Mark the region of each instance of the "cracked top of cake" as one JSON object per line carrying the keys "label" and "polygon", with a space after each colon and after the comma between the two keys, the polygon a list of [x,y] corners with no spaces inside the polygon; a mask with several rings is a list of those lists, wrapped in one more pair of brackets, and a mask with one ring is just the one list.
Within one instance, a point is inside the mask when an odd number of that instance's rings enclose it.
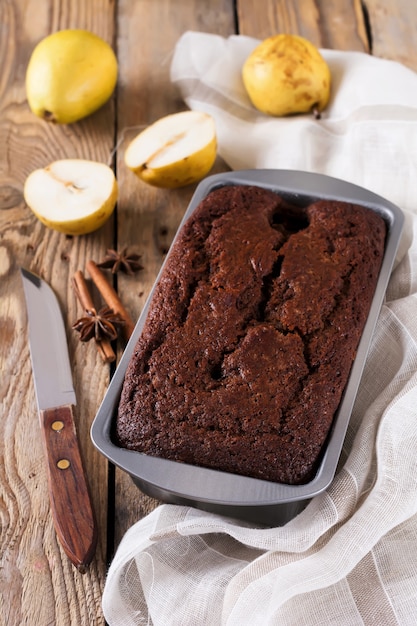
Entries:
{"label": "cracked top of cake", "polygon": [[288,484],[298,484],[312,479],[346,383],[373,296],[384,251],[385,222],[377,213],[363,207],[337,201],[319,201],[303,207],[291,205],[272,191],[252,186],[228,186],[209,193],[185,224],[172,248],[153,297],[146,323],[127,370],[116,420],[115,438],[121,446],[161,457]]}

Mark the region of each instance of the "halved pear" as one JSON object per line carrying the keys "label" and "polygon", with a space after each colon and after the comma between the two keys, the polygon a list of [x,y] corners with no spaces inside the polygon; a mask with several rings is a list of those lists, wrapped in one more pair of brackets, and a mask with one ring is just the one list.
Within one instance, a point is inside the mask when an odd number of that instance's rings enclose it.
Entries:
{"label": "halved pear", "polygon": [[42,223],[51,228],[69,235],[83,235],[94,231],[101,227],[109,218],[113,212],[116,203],[118,190],[116,178],[111,168],[102,163],[79,159],[65,159],[51,163],[47,167],[33,171],[26,179],[24,187],[24,197],[28,206]]}
{"label": "halved pear", "polygon": [[200,180],[209,172],[215,162],[217,150],[217,144],[215,124],[213,118],[208,114],[197,111],[185,111],[161,118],[136,136],[129,145],[125,154],[125,163],[139,178],[148,183],[157,187],[174,188],[185,186]]}

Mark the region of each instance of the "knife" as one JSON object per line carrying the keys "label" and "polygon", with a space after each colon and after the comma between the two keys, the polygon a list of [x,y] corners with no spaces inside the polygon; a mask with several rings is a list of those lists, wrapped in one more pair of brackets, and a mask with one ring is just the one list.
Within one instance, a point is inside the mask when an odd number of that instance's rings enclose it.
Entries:
{"label": "knife", "polygon": [[61,312],[56,296],[50,286],[38,276],[21,267],[21,271],[29,323],[29,343],[35,389],[44,449],[47,464],[49,494],[55,529],[60,542],[66,554],[78,570],[84,574],[93,557],[97,541],[97,533],[94,513],[79,447],[74,420],[73,406],[77,403],[73,385],[65,329]]}

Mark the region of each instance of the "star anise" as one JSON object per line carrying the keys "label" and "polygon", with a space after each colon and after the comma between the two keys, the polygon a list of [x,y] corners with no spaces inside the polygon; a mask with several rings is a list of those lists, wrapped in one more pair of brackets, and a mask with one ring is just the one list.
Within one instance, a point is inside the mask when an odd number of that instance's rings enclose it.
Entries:
{"label": "star anise", "polygon": [[128,252],[128,248],[124,247],[120,253],[116,250],[112,249],[107,250],[104,260],[97,264],[101,268],[111,269],[112,274],[116,274],[119,270],[129,275],[133,275],[137,271],[143,269],[143,267],[139,261],[141,257],[141,255],[132,252]]}
{"label": "star anise", "polygon": [[126,323],[121,316],[108,307],[103,307],[97,312],[94,308],[85,310],[86,315],[77,320],[72,326],[76,331],[80,332],[80,341],[86,342],[94,338],[98,342],[105,338],[111,340],[117,339],[118,333],[118,326]]}

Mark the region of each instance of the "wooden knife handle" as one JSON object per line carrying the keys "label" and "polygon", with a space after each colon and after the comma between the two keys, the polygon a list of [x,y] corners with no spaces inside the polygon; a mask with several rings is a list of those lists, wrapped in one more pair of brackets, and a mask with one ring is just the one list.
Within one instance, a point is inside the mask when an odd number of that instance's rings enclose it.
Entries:
{"label": "wooden knife handle", "polygon": [[71,405],[67,405],[40,411],[40,419],[48,470],[48,482],[51,505],[55,528],[62,547],[67,555],[80,572],[84,573],[94,554],[97,542],[97,533],[94,513],[79,448],[73,416],[73,409]]}

